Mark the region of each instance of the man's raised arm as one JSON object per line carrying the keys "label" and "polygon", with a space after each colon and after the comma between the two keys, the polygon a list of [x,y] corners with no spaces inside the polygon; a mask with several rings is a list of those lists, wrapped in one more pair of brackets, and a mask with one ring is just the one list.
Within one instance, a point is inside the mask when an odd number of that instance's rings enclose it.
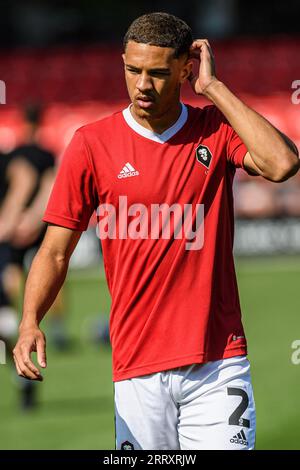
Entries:
{"label": "man's raised arm", "polygon": [[31,357],[31,353],[36,351],[38,364],[44,369],[46,366],[46,343],[44,333],[40,330],[39,325],[44,316],[50,308],[64,282],[67,272],[70,258],[80,238],[82,232],[72,230],[54,225],[50,225],[47,230],[44,240],[37,254],[34,259],[26,282],[24,299],[23,314],[19,330],[19,338],[13,352],[15,364],[19,375],[34,380],[43,380],[42,376],[39,370],[32,361]]}
{"label": "man's raised arm", "polygon": [[220,81],[216,78],[214,58],[209,42],[205,39],[195,40],[191,48],[190,57],[200,60],[199,73],[194,76],[193,73],[189,77],[191,85],[196,94],[202,94],[212,101],[223,114],[245,145],[248,150],[244,158],[244,167],[251,175],[259,175],[271,181],[278,182],[284,181],[295,174],[296,174],[300,166],[298,151],[295,145],[290,139],[277,129],[261,115],[249,107],[236,96]]}

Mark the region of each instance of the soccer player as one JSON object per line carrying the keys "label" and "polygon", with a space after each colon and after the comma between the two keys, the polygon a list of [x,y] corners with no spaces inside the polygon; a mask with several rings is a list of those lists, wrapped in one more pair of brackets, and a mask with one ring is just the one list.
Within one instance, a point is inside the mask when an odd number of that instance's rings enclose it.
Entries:
{"label": "soccer player", "polygon": [[[7,241],[10,259],[3,274],[6,290],[13,301],[18,298],[23,288],[23,279],[34,254],[38,249],[45,234],[46,224],[41,220],[55,177],[55,158],[53,154],[41,146],[39,142],[39,134],[42,117],[42,110],[38,104],[31,104],[23,109],[25,131],[24,142],[5,157],[7,169],[5,176],[7,183],[7,191],[4,185],[5,197],[0,198],[0,241]],[[61,291],[51,311],[51,338],[55,346],[59,349],[63,349],[68,345],[64,327],[63,304],[63,296]]]}
{"label": "soccer player", "polygon": [[[299,167],[297,149],[289,139],[237,97],[216,77],[212,50],[206,38],[193,41],[191,30],[182,20],[166,13],[150,13],[136,19],[125,35],[123,56],[126,82],[131,103],[127,109],[77,130],[65,153],[44,218],[49,225],[44,241],[34,261],[27,281],[19,340],[13,352],[18,374],[33,380],[42,380],[42,374],[29,355],[35,350],[40,367],[46,367],[45,339],[39,325],[64,282],[70,257],[93,212],[97,209],[107,280],[111,295],[110,330],[113,355],[113,379],[115,388],[116,446],[120,449],[253,449],[255,444],[255,409],[245,335],[243,328],[232,252],[233,238],[233,208],[232,185],[235,169],[242,168],[247,172],[277,182],[284,181],[296,173]],[[188,79],[196,94],[205,96],[213,103],[201,109],[183,104],[180,100],[180,87]],[[182,218],[198,228],[182,235]],[[198,72],[193,75],[193,59],[199,59]]]}

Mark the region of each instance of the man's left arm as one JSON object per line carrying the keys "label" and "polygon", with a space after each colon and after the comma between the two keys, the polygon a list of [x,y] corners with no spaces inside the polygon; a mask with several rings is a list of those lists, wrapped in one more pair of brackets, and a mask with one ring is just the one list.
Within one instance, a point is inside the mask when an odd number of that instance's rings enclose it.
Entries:
{"label": "man's left arm", "polygon": [[244,159],[244,167],[251,174],[260,175],[269,180],[276,182],[284,181],[297,173],[300,165],[297,147],[290,139],[277,129],[265,118],[244,103],[227,88],[225,84],[218,80],[215,75],[215,70],[214,59],[211,48],[207,40],[195,40],[191,49],[191,57],[196,58],[200,60],[199,71],[199,75],[190,77],[190,82],[195,93],[205,95],[223,114],[244,143],[248,150]]}

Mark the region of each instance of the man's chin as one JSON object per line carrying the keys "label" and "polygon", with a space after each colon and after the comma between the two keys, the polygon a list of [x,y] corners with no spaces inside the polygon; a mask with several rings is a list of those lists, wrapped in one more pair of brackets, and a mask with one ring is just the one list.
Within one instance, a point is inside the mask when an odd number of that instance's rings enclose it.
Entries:
{"label": "man's chin", "polygon": [[143,108],[137,105],[133,104],[133,108],[132,106],[135,115],[140,118],[153,117],[155,114],[155,110],[153,107],[149,108]]}

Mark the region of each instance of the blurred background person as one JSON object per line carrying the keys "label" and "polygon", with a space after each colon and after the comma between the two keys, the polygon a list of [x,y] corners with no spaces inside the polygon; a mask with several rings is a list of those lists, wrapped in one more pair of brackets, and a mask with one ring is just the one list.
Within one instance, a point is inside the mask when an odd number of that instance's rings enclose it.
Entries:
{"label": "blurred background person", "polygon": [[[42,117],[42,111],[39,105],[33,104],[27,106],[24,110],[24,139],[23,143],[11,152],[9,158],[18,161],[21,159],[27,162],[30,167],[32,174],[30,181],[30,191],[23,209],[19,215],[18,220],[15,224],[13,232],[10,238],[11,256],[11,260],[5,274],[5,281],[11,298],[14,299],[18,298],[24,282],[24,277],[39,246],[44,236],[46,226],[42,221],[42,215],[48,199],[55,176],[55,159],[54,154],[44,148],[39,142],[39,133]],[[64,329],[64,307],[61,293],[60,293],[51,311],[51,330],[49,334],[55,346],[60,349],[64,349],[67,345],[66,335]]]}
{"label": "blurred background person", "polygon": [[[45,225],[41,220],[55,176],[55,160],[53,154],[42,147],[38,142],[38,133],[41,116],[41,111],[38,105],[30,105],[24,111],[25,133],[24,143],[16,148],[7,155],[1,155],[1,195],[0,218],[0,251],[1,273],[0,296],[0,334],[7,342],[9,351],[11,351],[11,344],[15,337],[18,320],[18,307],[26,273],[45,233]],[[61,349],[65,348],[67,343],[62,314],[63,310],[62,293],[57,299],[51,313],[50,336],[55,346]],[[21,387],[22,406],[27,409],[36,405],[35,388],[27,381],[20,381]]]}
{"label": "blurred background person", "polygon": [[[0,158],[0,338],[5,341],[8,352],[8,356],[11,360],[11,353],[14,341],[17,333],[18,321],[18,317],[16,299],[12,297],[6,278],[7,273],[12,261],[12,248],[10,243],[23,211],[29,198],[36,180],[34,171],[28,163],[23,157],[17,158],[7,155],[1,155]],[[21,403],[22,407],[26,408],[34,406],[35,402],[35,387],[23,380],[17,380],[21,390]]]}

